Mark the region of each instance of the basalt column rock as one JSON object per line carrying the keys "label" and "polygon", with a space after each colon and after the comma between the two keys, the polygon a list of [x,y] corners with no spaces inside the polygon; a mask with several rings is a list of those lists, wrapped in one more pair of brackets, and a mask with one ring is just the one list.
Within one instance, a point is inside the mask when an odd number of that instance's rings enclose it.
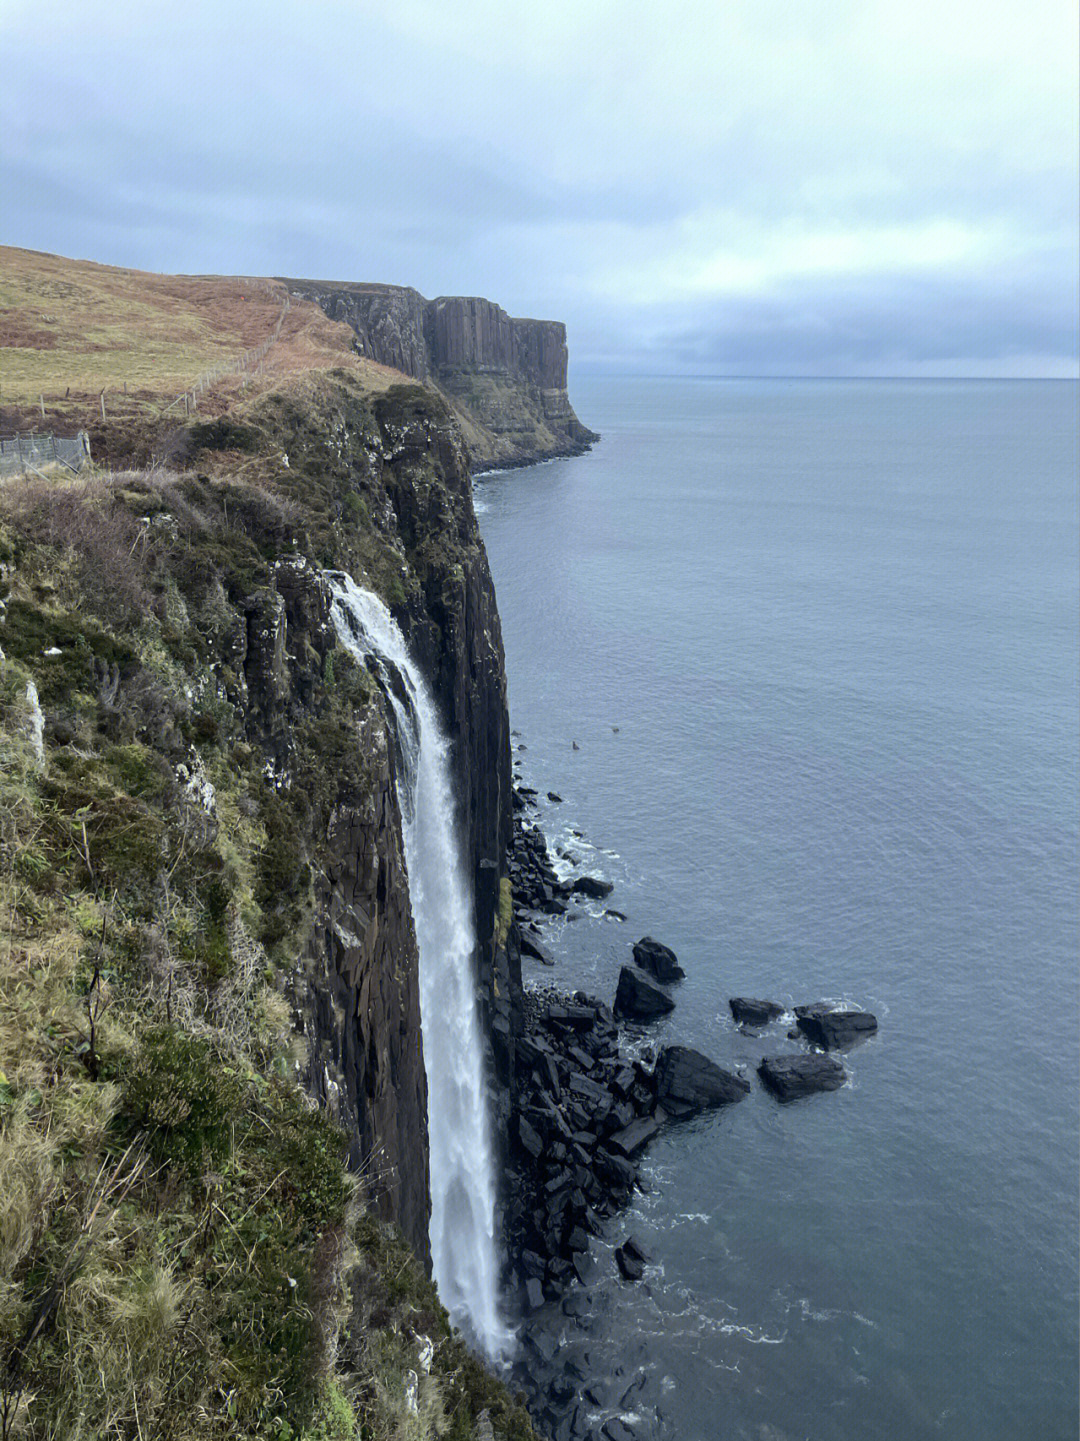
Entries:
{"label": "basalt column rock", "polygon": [[512,824],[510,740],[502,637],[493,584],[471,499],[471,480],[458,429],[439,398],[416,391],[412,398],[391,395],[377,402],[376,413],[391,458],[386,471],[387,487],[411,568],[420,582],[420,591],[396,617],[433,690],[447,734],[454,739],[453,761],[466,854],[473,876],[478,942],[477,962],[484,1033],[491,1039],[500,1096],[505,1097],[513,1067],[514,1008],[520,995],[520,958],[504,922],[503,888]]}
{"label": "basalt column rock", "polygon": [[365,1175],[371,1204],[381,1218],[397,1222],[421,1259],[428,1260],[427,1093],[421,1039],[418,954],[408,895],[400,815],[383,718],[372,714],[358,734],[358,743],[371,767],[373,785],[368,795],[342,799],[333,812],[321,852],[324,862],[316,884],[316,915],[304,960],[298,1008],[309,1045],[307,1080],[309,1088],[348,1127],[352,1161]]}
{"label": "basalt column rock", "polygon": [[450,404],[464,436],[472,469],[526,464],[545,457],[580,453],[599,438],[579,422],[569,400],[567,388],[567,346],[565,326],[561,322],[512,318],[500,306],[480,297],[440,297],[429,302],[409,287],[290,279],[286,282],[292,295],[315,301],[330,318],[350,325],[358,353],[438,389]]}

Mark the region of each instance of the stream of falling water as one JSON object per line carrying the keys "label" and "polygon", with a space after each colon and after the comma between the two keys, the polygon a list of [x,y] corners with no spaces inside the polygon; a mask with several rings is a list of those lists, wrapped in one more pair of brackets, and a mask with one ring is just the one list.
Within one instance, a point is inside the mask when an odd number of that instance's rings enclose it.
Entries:
{"label": "stream of falling water", "polygon": [[422,1034],[427,1077],[431,1204],[430,1241],[434,1276],[443,1302],[454,1320],[492,1360],[507,1354],[512,1336],[500,1318],[498,1302],[498,1260],[494,1234],[495,1164],[484,1084],[484,1056],[475,985],[475,917],[472,891],[463,853],[453,790],[449,742],[443,733],[431,693],[407,649],[402,633],[383,602],[342,573],[326,577],[333,596],[332,617],[340,641],[361,663],[373,666],[394,714],[398,752],[398,783],[411,902],[419,950]]}

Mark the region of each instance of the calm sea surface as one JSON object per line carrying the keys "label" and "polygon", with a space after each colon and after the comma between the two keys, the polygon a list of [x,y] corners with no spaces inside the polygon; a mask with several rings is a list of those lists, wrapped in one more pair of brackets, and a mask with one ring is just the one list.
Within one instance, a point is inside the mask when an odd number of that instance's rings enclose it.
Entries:
{"label": "calm sea surface", "polygon": [[622,1284],[603,1245],[583,1319],[550,1306],[535,1322],[581,1352],[602,1393],[596,1417],[624,1411],[640,1437],[769,1441],[1076,1441],[1077,1413],[1078,860],[1076,387],[1064,383],[606,380],[575,385],[577,412],[605,438],[588,456],[477,480],[477,503],[497,587],[523,778],[565,798],[541,810],[548,836],[614,882],[625,926],[592,912],[549,931],[558,969],[527,963],[526,982],[582,986],[610,1000],[632,940],[648,932],[675,948],[688,973],[655,1040],[693,1044],[727,1067],[793,1048],[781,1024],[756,1040],[733,1028],[726,998],[743,993],[793,1004],[840,997],[879,1014],[880,1036],[848,1054],[851,1086],[783,1109],[761,1091],[714,1117],[668,1129],[644,1162],[650,1192],[610,1228],[612,1246],[632,1228],[654,1257],[642,1285]]}

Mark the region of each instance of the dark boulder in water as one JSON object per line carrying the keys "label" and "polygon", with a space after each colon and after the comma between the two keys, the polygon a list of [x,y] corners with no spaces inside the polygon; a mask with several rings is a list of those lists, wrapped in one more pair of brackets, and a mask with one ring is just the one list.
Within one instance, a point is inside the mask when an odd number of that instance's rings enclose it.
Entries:
{"label": "dark boulder in water", "polygon": [[658,980],[665,983],[683,978],[685,973],[672,950],[651,937],[646,936],[633,945],[633,954],[635,963]]}
{"label": "dark boulder in water", "polygon": [[708,1108],[739,1102],[750,1092],[751,1085],[740,1077],[724,1070],[695,1050],[679,1046],[673,1046],[662,1049],[655,1071],[655,1082],[658,1101],[669,1113],[684,1115]]}
{"label": "dark boulder in water", "polygon": [[625,966],[621,969],[613,1011],[616,1017],[637,1020],[651,1020],[671,1011],[675,1008],[673,1000],[648,977],[635,968]]}
{"label": "dark boulder in water", "polygon": [[630,1241],[615,1249],[615,1259],[620,1272],[627,1281],[639,1281],[644,1273],[644,1257]]}
{"label": "dark boulder in water", "polygon": [[573,893],[595,899],[603,898],[610,894],[614,888],[613,883],[588,875],[583,875],[576,878],[570,888]]}
{"label": "dark boulder in water", "polygon": [[846,1077],[843,1065],[833,1057],[820,1054],[774,1056],[761,1061],[758,1070],[763,1082],[780,1101],[790,1101],[822,1091],[831,1091],[841,1088]]}
{"label": "dark boulder in water", "polygon": [[809,1041],[828,1050],[845,1048],[875,1033],[878,1029],[877,1018],[870,1013],[832,1008],[828,1003],[819,1002],[814,1004],[795,1008],[798,1028]]}
{"label": "dark boulder in water", "polygon": [[555,964],[553,958],[538,941],[529,936],[527,932],[521,931],[519,941],[521,954],[539,961],[545,965],[551,966]]}
{"label": "dark boulder in water", "polygon": [[783,1015],[783,1007],[770,1001],[743,997],[733,997],[728,1000],[735,1023],[758,1027],[766,1025]]}

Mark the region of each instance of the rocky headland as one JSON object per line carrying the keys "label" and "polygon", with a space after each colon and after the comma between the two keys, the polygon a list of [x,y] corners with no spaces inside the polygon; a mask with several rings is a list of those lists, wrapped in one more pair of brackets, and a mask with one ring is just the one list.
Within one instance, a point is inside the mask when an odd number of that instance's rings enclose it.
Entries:
{"label": "rocky headland", "polygon": [[541,459],[581,453],[599,438],[579,422],[570,402],[567,387],[568,352],[565,327],[561,322],[512,318],[497,304],[479,297],[441,297],[429,301],[410,288],[386,285],[288,280],[290,293],[316,302],[330,319],[347,324],[354,333],[356,352],[439,390],[453,410],[476,470],[527,465]]}

